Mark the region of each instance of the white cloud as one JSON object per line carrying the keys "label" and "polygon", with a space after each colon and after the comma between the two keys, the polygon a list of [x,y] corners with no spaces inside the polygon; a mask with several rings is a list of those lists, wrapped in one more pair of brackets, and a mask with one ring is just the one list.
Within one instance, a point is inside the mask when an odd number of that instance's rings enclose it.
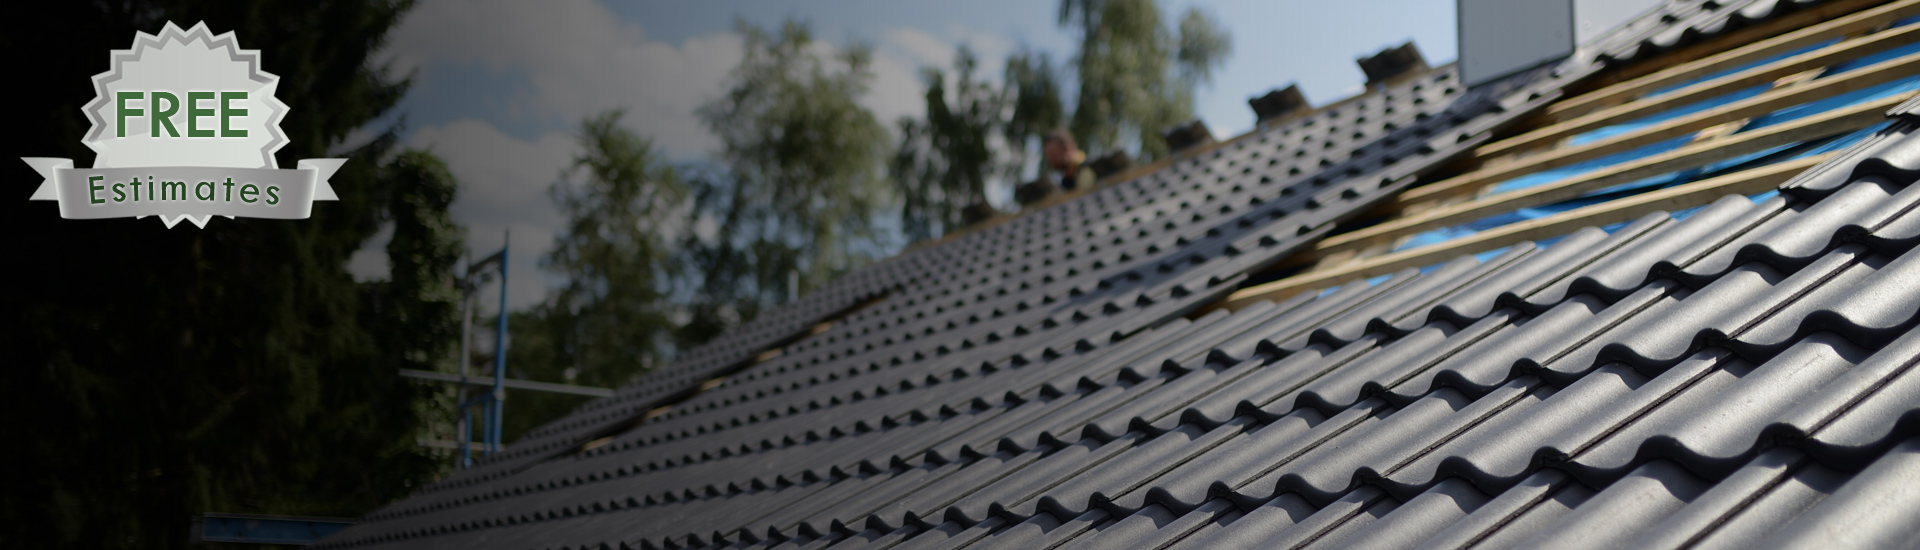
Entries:
{"label": "white cloud", "polygon": [[876,53],[872,65],[874,75],[867,97],[863,99],[863,104],[872,111],[879,122],[890,130],[896,129],[895,121],[904,116],[917,118],[925,113],[925,82],[919,75],[919,66],[893,53]]}
{"label": "white cloud", "polygon": [[[625,124],[654,140],[670,158],[684,160],[708,156],[718,144],[695,114],[699,106],[723,93],[728,75],[744,54],[742,37],[730,31],[694,36],[676,44],[648,39],[645,30],[595,2],[530,3],[501,0],[436,0],[418,5],[394,34],[391,50],[397,70],[405,71],[436,64],[483,68],[498,75],[526,75],[526,93],[510,99],[504,114],[550,120],[566,126],[615,106],[629,109]],[[997,81],[1013,40],[952,24],[938,33],[904,26],[882,31],[873,65],[874,79],[864,102],[889,129],[900,116],[919,116],[923,110],[921,66],[950,67],[956,45],[966,43],[979,55],[981,77]],[[830,57],[837,47],[819,43],[816,52]]]}
{"label": "white cloud", "polygon": [[386,245],[390,240],[394,229],[391,222],[383,225],[376,234],[370,237],[361,250],[356,251],[350,256],[345,269],[358,281],[386,280],[390,278],[391,265],[385,250]]}
{"label": "white cloud", "polygon": [[935,36],[921,29],[909,27],[897,27],[886,30],[882,35],[885,42],[899,47],[912,55],[914,61],[921,65],[944,67],[952,63],[955,47],[953,43]]}
{"label": "white cloud", "polygon": [[944,37],[916,27],[895,27],[884,30],[877,48],[874,65],[875,76],[871,92],[865,102],[880,120],[891,128],[900,116],[918,117],[924,113],[924,95],[926,83],[921,74],[923,69],[930,67],[942,71],[950,82],[958,77],[952,69],[958,47],[964,45],[971,49],[976,59],[975,79],[996,84],[1002,79],[1006,58],[1015,48],[1015,42],[1004,36],[972,30],[957,24],[951,24],[943,31]]}
{"label": "white cloud", "polygon": [[504,229],[512,231],[509,304],[519,309],[544,299],[551,281],[537,263],[550,250],[555,235],[564,228],[565,218],[555,208],[546,191],[579,150],[572,136],[550,132],[531,142],[510,137],[485,121],[465,118],[445,125],[422,127],[409,138],[407,146],[430,150],[444,160],[460,185],[460,194],[450,209],[455,221],[468,227],[468,247],[476,259],[500,249]]}
{"label": "white cloud", "polygon": [[976,55],[980,62],[981,70],[996,81],[1003,71],[1004,61],[1015,49],[1016,42],[1007,36],[970,29],[956,23],[948,26],[945,33],[957,44],[966,44]]}
{"label": "white cloud", "polygon": [[694,114],[700,104],[722,92],[726,76],[743,56],[742,41],[732,32],[691,37],[678,44],[647,40],[642,28],[618,17],[599,3],[583,2],[532,3],[493,0],[473,2],[448,0],[422,3],[396,31],[391,50],[401,71],[436,63],[481,67],[497,73],[525,74],[530,95],[513,98],[510,108],[531,116],[553,118],[569,126],[585,117],[615,107],[628,107],[627,125],[651,137],[674,159],[704,155],[715,144]]}

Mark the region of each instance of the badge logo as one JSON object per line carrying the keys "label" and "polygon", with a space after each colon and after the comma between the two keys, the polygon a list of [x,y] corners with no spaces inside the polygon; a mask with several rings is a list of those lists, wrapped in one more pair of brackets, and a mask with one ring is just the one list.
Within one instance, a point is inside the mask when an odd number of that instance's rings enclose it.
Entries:
{"label": "badge logo", "polygon": [[45,179],[29,200],[57,200],[62,218],[87,219],[158,216],[169,229],[184,219],[203,229],[213,216],[288,219],[308,219],[313,200],[338,200],[327,180],[348,159],[340,158],[299,160],[295,169],[279,169],[273,154],[289,141],[278,125],[289,108],[274,96],[280,78],[260,70],[259,51],[240,49],[233,31],[215,36],[203,22],[184,30],[169,21],[158,36],[137,32],[132,49],[111,52],[111,69],[92,78],[97,96],[82,109],[92,124],[82,142],[97,153],[93,168],[76,168],[69,158],[22,158]]}

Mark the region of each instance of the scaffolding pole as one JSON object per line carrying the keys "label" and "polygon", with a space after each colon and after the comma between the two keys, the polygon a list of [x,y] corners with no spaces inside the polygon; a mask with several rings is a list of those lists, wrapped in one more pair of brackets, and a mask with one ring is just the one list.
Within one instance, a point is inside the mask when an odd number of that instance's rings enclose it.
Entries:
{"label": "scaffolding pole", "polygon": [[[474,408],[478,407],[481,418],[482,452],[488,455],[498,452],[502,444],[505,394],[505,358],[507,347],[507,298],[508,272],[507,265],[510,246],[510,230],[503,234],[503,247],[499,252],[468,266],[461,285],[463,290],[461,364],[458,388],[459,444],[457,459],[459,468],[464,469],[473,466],[472,431]],[[471,360],[471,302],[490,269],[499,272],[499,298],[494,355],[494,369],[490,392],[468,399],[466,388],[470,385],[483,385],[469,379]]]}

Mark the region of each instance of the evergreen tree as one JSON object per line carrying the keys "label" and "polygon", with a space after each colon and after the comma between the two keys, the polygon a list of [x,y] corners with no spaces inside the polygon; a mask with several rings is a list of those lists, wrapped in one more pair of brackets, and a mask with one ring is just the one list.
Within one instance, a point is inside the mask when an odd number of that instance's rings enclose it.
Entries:
{"label": "evergreen tree", "polygon": [[[128,48],[136,31],[158,32],[165,21],[204,22],[217,32],[235,31],[242,47],[261,50],[262,69],[282,77],[277,96],[291,108],[281,125],[291,142],[277,153],[280,166],[293,166],[299,158],[351,157],[331,182],[341,200],[317,205],[308,221],[215,218],[206,228],[164,228],[156,219],[61,220],[50,203],[25,201],[39,179],[17,160],[6,173],[17,194],[1,203],[0,224],[18,238],[10,249],[11,292],[0,293],[0,345],[9,351],[9,367],[0,370],[0,401],[7,407],[0,437],[14,444],[14,466],[0,474],[0,547],[153,548],[185,546],[189,515],[210,511],[355,516],[410,491],[440,467],[416,445],[423,388],[396,377],[397,367],[418,367],[453,344],[446,290],[434,282],[450,270],[447,244],[458,237],[442,214],[452,186],[437,175],[405,184],[409,168],[428,164],[419,155],[396,155],[393,128],[362,146],[343,143],[347,136],[390,111],[408,87],[373,59],[407,5],[372,0],[276,5],[233,1],[60,3],[39,6],[0,39],[0,59],[37,83],[14,90],[17,105],[26,105],[2,140],[9,155],[68,157],[87,167],[94,157],[79,141],[88,125],[79,108],[95,96],[89,77],[106,69],[110,50]],[[394,280],[383,285],[358,285],[344,269],[347,258],[386,221],[396,223]]]}

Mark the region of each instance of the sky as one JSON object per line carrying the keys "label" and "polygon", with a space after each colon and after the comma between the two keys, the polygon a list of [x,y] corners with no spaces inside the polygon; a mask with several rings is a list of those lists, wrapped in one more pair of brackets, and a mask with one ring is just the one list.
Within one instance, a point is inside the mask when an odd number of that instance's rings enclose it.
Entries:
{"label": "sky", "polygon": [[[1060,64],[1071,58],[1075,37],[1057,25],[1057,1],[740,0],[623,2],[548,2],[421,0],[390,37],[385,57],[398,74],[414,74],[413,88],[385,124],[404,123],[403,142],[439,154],[462,185],[451,215],[469,229],[468,242],[475,258],[500,249],[504,231],[511,230],[509,305],[516,309],[540,302],[557,280],[538,266],[564,220],[546,193],[578,151],[574,132],[582,118],[614,108],[626,108],[625,126],[649,138],[673,162],[705,159],[717,146],[694,112],[725,88],[727,75],[744,53],[735,20],[770,29],[790,17],[809,23],[823,54],[860,42],[874,47],[873,85],[862,101],[889,128],[900,117],[922,114],[922,67],[949,67],[956,48],[964,44],[979,56],[982,75],[998,76],[1006,55],[1022,47],[1048,52]],[[1411,39],[1434,67],[1456,58],[1454,0],[1230,0],[1214,2],[1160,0],[1170,21],[1192,5],[1211,15],[1231,36],[1233,53],[1197,95],[1196,112],[1219,139],[1250,131],[1255,121],[1246,100],[1296,82],[1314,105],[1326,104],[1361,92],[1364,77],[1354,60]],[[385,278],[384,231],[349,262],[349,270],[362,279]]]}

